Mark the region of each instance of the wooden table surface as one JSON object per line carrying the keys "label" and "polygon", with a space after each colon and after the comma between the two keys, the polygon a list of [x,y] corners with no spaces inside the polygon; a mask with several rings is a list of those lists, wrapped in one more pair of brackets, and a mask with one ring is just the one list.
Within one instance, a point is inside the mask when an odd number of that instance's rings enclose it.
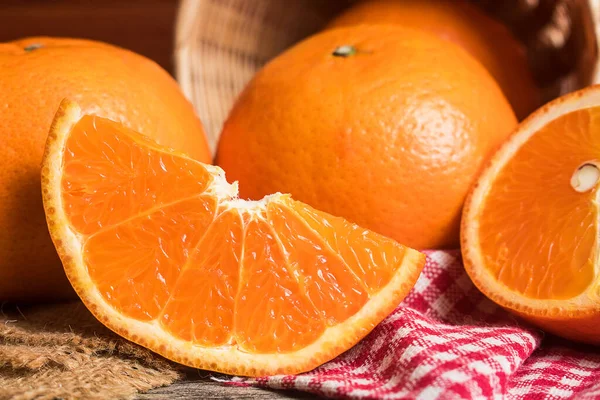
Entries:
{"label": "wooden table surface", "polygon": [[135,400],[180,400],[203,399],[310,399],[315,399],[317,395],[295,391],[279,391],[248,387],[227,386],[218,382],[211,380],[206,372],[190,369],[185,380],[165,387],[154,389],[147,393],[138,395]]}
{"label": "wooden table surface", "polygon": [[[173,56],[174,26],[178,1],[174,0],[104,0],[100,1],[84,0],[0,0],[0,43],[30,36],[55,36],[85,38],[103,41],[124,47],[153,59],[169,72],[173,72]],[[147,400],[220,399],[308,399],[316,397],[307,393],[274,391],[255,388],[233,387],[224,385],[209,379],[206,372],[191,369],[184,380],[169,386],[155,389],[145,394],[141,394],[136,398]]]}

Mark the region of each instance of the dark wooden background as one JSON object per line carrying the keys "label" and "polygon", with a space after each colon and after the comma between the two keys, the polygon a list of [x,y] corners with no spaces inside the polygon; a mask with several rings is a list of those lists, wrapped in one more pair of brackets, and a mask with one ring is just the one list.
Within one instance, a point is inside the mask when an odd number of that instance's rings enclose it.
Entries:
{"label": "dark wooden background", "polygon": [[0,0],[0,43],[30,36],[55,36],[85,38],[103,41],[121,46],[151,58],[172,73],[173,69],[173,51],[174,29],[178,0],[173,0]]}

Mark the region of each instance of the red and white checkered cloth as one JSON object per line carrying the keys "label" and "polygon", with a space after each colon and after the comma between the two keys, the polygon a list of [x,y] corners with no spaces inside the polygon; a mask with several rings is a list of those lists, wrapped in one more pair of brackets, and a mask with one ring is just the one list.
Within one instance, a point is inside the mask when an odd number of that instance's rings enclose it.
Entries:
{"label": "red and white checkered cloth", "polygon": [[576,344],[551,336],[546,336],[540,331],[516,319],[484,297],[473,285],[463,269],[459,252],[427,251],[428,261],[415,287],[401,305],[369,335],[353,348],[335,359],[311,372],[295,376],[279,376],[255,379],[238,378],[228,379],[216,379],[238,385],[251,385],[279,389],[293,389],[310,392],[327,397],[371,399],[571,399],[600,399],[600,348]]}

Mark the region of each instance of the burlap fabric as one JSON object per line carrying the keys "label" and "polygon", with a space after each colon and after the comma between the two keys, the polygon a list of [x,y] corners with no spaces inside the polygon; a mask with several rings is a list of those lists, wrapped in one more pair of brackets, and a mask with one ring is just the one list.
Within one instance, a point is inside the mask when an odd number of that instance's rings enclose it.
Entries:
{"label": "burlap fabric", "polygon": [[0,399],[30,400],[35,399],[132,399],[136,393],[172,383],[183,375],[176,366],[145,349],[119,337],[100,324],[80,302],[41,307],[17,307],[4,306],[0,315]]}

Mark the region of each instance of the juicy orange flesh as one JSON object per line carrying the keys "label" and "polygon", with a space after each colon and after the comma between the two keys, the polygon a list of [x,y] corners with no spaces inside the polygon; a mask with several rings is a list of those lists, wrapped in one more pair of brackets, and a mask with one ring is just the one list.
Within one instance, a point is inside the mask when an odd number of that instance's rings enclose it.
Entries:
{"label": "juicy orange flesh", "polygon": [[214,175],[203,164],[156,147],[134,132],[102,118],[85,116],[75,125],[67,139],[62,168],[63,205],[71,227],[81,238],[87,271],[104,300],[122,314],[140,321],[154,321],[175,337],[203,346],[238,345],[243,351],[264,353],[295,351],[317,340],[327,328],[344,321],[357,312],[373,295],[389,282],[404,257],[405,248],[393,241],[283,196],[267,201],[263,207],[236,208],[208,191]]}
{"label": "juicy orange flesh", "polygon": [[[73,228],[82,233],[89,234],[105,226],[113,225],[127,218],[163,205],[202,193],[210,182],[210,176],[202,164],[166,153],[158,153],[144,146],[133,146],[131,139],[120,134],[125,128],[111,121],[84,115],[77,125],[76,131],[82,136],[69,141],[65,150],[62,189],[65,207]],[[102,135],[97,132],[97,122],[102,124]]]}
{"label": "juicy orange flesh", "polygon": [[596,188],[584,193],[577,193],[572,187],[570,181],[575,171],[584,163],[600,160],[600,141],[596,138],[600,128],[600,107],[575,111],[555,119],[537,132],[517,151],[496,177],[484,203],[480,216],[479,238],[485,265],[498,281],[525,296],[538,299],[566,299],[579,295],[588,287],[595,277],[594,264],[596,253],[597,223]]}

